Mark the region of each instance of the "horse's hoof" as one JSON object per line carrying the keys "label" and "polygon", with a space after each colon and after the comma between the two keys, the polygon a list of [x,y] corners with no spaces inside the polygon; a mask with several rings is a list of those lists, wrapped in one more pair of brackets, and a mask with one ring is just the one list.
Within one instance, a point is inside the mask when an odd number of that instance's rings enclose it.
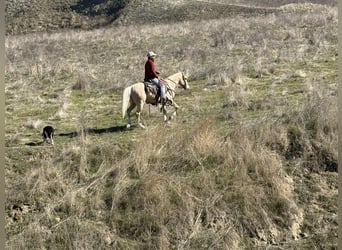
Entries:
{"label": "horse's hoof", "polygon": [[142,128],[145,129],[146,128],[143,124],[139,123],[138,125]]}

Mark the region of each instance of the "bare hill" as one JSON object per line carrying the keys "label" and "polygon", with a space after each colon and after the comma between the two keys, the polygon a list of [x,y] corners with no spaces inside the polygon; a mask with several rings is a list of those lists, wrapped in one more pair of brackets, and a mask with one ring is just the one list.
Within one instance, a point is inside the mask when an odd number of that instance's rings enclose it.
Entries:
{"label": "bare hill", "polygon": [[10,1],[6,1],[6,21],[7,33],[12,34],[45,31],[54,31],[67,28],[69,29],[80,28],[84,29],[95,28],[107,25],[112,22],[120,15],[120,11],[126,7],[128,0],[112,1],[63,0],[53,1],[46,0],[22,1],[8,0]]}
{"label": "bare hill", "polygon": [[184,0],[180,1],[160,0],[141,1],[135,0],[99,0],[95,1],[85,0],[60,0],[56,1],[42,0],[25,1],[11,0],[6,0],[6,30],[7,34],[14,34],[45,31],[51,32],[62,29],[91,29],[111,25],[129,24],[168,23],[190,20],[198,20],[213,19],[238,15],[252,16],[256,14],[265,14],[274,11],[273,7],[278,7],[285,4],[297,2],[298,3],[309,2],[314,3],[336,5],[337,1],[331,0],[322,2],[321,0],[283,1],[221,1],[217,0],[207,1]]}

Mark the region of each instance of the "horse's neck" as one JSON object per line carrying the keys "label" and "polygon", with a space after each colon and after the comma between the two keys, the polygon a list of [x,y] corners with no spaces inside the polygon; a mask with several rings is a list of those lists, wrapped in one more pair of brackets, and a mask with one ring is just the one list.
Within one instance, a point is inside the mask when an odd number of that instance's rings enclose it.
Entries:
{"label": "horse's neck", "polygon": [[174,90],[176,86],[175,82],[172,81],[174,80],[168,79],[167,78],[168,86],[169,88],[173,90]]}
{"label": "horse's neck", "polygon": [[169,85],[170,88],[174,90],[179,81],[179,76],[177,76],[181,73],[177,73],[171,76],[166,79],[168,81]]}

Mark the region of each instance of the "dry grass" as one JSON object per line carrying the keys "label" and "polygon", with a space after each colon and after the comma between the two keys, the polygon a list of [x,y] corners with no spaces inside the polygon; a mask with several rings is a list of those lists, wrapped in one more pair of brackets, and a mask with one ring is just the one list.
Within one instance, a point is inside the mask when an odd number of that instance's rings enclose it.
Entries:
{"label": "dry grass", "polygon": [[[289,249],[307,249],[337,247],[337,125],[336,44],[337,12],[335,8],[310,5],[311,9],[294,10],[290,5],[278,12],[264,16],[238,17],[212,20],[154,25],[154,40],[150,35],[151,25],[128,26],[87,31],[67,31],[50,34],[11,36],[6,37],[6,213],[6,248],[27,249],[250,249],[274,247]],[[165,128],[158,111],[153,108],[144,110],[144,118],[148,126],[147,130],[125,130],[120,111],[122,88],[142,79],[145,52],[152,49],[157,52],[161,72],[166,76],[180,70],[189,70],[191,91],[177,91],[177,101],[182,107],[177,118]],[[55,147],[40,146],[40,130],[47,122],[58,128]]]}
{"label": "dry grass", "polygon": [[[246,236],[266,242],[278,242],[284,238],[299,238],[300,231],[296,229],[298,220],[302,215],[302,210],[294,201],[293,177],[288,174],[284,159],[291,145],[291,137],[287,135],[286,125],[262,123],[237,129],[227,137],[222,137],[218,129],[212,122],[204,121],[195,126],[182,130],[170,128],[165,131],[159,126],[151,128],[140,135],[134,147],[123,156],[121,150],[114,150],[111,144],[94,145],[83,136],[73,145],[63,149],[61,158],[40,159],[41,166],[28,173],[24,190],[28,191],[30,206],[42,211],[32,216],[32,224],[48,226],[34,231],[29,227],[22,233],[26,235],[26,247],[41,247],[50,242],[57,242],[61,248],[95,248],[93,241],[105,248],[112,246],[124,247],[202,249],[215,248],[223,248],[237,249],[250,246],[243,243]],[[48,235],[45,242],[37,242],[33,233],[40,235]]]}

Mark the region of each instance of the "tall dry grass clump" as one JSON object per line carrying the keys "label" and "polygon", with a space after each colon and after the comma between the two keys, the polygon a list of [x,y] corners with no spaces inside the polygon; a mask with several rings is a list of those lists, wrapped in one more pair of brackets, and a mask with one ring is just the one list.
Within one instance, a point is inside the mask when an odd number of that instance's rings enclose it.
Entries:
{"label": "tall dry grass clump", "polygon": [[338,141],[338,136],[337,132],[338,128],[337,113],[337,93],[334,91],[323,87],[319,85],[315,85],[309,84],[305,89],[306,95],[304,98],[303,102],[297,110],[285,117],[285,123],[288,123],[288,132],[290,143],[286,156],[291,159],[296,158],[303,158],[306,166],[312,171],[327,171],[338,172],[338,163],[337,165],[338,153],[337,149]]}
{"label": "tall dry grass clump", "polygon": [[[267,144],[270,138],[280,144],[287,144],[281,137],[275,137],[278,131],[270,126],[242,127],[228,136],[223,136],[213,122],[209,120],[193,126],[184,127],[184,129],[153,127],[141,134],[133,147],[129,149],[116,148],[109,144],[95,145],[88,144],[86,139],[78,146],[65,148],[63,152],[63,160],[59,157],[46,158],[41,167],[29,174],[28,181],[24,184],[29,195],[35,199],[26,199],[30,206],[41,211],[40,215],[30,214],[30,225],[37,225],[35,231],[28,227],[16,237],[20,242],[25,238],[26,246],[32,248],[43,248],[53,242],[58,247],[65,249],[81,248],[90,249],[97,244],[104,249],[117,248],[170,249],[176,248],[187,249],[239,249],[287,238],[296,237],[297,231],[284,232],[283,227],[293,229],[300,212],[296,205],[292,203],[293,191],[291,185],[291,178],[286,174],[280,155]],[[78,178],[80,167],[84,170],[82,179]]]}
{"label": "tall dry grass clump", "polygon": [[113,190],[111,205],[110,227],[122,238],[133,239],[141,247],[165,249],[173,248],[194,249],[223,248],[238,249],[251,243],[245,237],[270,242],[283,237],[290,237],[294,235],[284,235],[280,228],[285,227],[291,228],[296,218],[298,208],[290,201],[292,194],[289,178],[285,172],[280,156],[265,145],[256,140],[256,131],[242,129],[228,138],[224,139],[213,124],[205,122],[198,125],[191,129],[182,131],[178,130],[174,131],[170,130],[160,132],[160,128],[153,128],[142,135],[142,140],[132,152],[126,162],[124,173],[118,181],[125,184],[118,190],[117,183],[107,187]]}

